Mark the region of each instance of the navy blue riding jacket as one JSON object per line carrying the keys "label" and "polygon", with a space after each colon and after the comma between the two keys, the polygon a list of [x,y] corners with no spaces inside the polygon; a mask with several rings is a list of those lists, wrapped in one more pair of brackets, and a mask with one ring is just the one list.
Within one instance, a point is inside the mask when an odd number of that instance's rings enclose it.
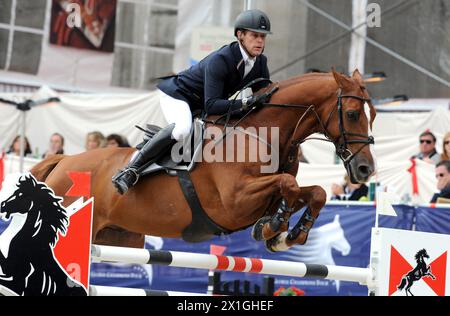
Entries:
{"label": "navy blue riding jacket", "polygon": [[[184,100],[189,104],[192,111],[199,110],[205,111],[208,115],[223,114],[228,112],[230,105],[233,111],[239,109],[243,106],[241,100],[232,101],[227,99],[253,80],[259,78],[270,78],[269,71],[267,65],[267,57],[263,55],[258,56],[253,67],[247,76],[243,78],[245,66],[238,42],[233,42],[212,53],[195,65],[175,76],[166,79],[159,83],[157,87],[165,93],[177,99]],[[254,86],[252,90],[257,91],[266,84],[262,83]]]}

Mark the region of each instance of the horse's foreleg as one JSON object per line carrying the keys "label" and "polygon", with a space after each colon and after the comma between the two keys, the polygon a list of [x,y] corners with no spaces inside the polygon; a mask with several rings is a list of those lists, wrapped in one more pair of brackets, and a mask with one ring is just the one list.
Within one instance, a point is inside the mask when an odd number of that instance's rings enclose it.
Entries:
{"label": "horse's foreleg", "polygon": [[318,217],[321,210],[326,202],[326,193],[322,187],[318,186],[311,186],[307,187],[301,187],[301,193],[299,198],[307,202],[308,206],[299,221],[289,233],[286,239],[286,243],[289,247],[295,244],[299,244],[302,245],[306,243],[309,232],[313,225],[315,221]]}
{"label": "horse's foreleg", "polygon": [[277,184],[279,192],[283,198],[277,211],[273,216],[267,216],[260,219],[255,225],[252,234],[256,240],[270,240],[272,239],[281,233],[287,231],[289,227],[289,217],[297,210],[301,203],[299,200],[300,190],[294,177],[289,174],[284,174],[279,176]]}
{"label": "horse's foreleg", "polygon": [[307,208],[298,222],[289,233],[285,231],[275,238],[272,239],[265,244],[269,251],[281,251],[289,248],[296,244],[304,245],[306,242],[309,232],[318,216],[326,201],[326,192],[319,186],[310,186],[308,187],[303,187],[299,188],[300,191],[297,197],[298,203],[303,204],[300,208],[307,203]]}

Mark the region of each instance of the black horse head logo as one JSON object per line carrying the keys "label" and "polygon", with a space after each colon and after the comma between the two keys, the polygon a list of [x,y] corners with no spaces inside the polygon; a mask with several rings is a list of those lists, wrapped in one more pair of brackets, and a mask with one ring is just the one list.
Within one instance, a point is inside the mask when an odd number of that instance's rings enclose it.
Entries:
{"label": "black horse head logo", "polygon": [[54,257],[53,249],[58,239],[58,233],[65,234],[69,223],[68,217],[65,210],[60,203],[62,199],[54,195],[53,191],[43,183],[39,183],[30,175],[19,180],[16,191],[7,199],[1,203],[0,213],[8,219],[15,214],[26,214],[26,220],[20,231],[11,239],[7,259],[0,250],[0,264],[3,274],[0,278],[0,284],[20,295],[87,295],[86,290],[76,281],[71,278]]}
{"label": "black horse head logo", "polygon": [[400,284],[397,288],[401,290],[405,289],[406,296],[408,296],[408,292],[412,297],[413,295],[410,289],[412,287],[413,283],[427,276],[432,278],[434,281],[435,277],[431,272],[431,266],[427,265],[424,259],[425,258],[429,259],[430,258],[425,248],[416,252],[415,259],[418,265],[414,269],[408,272],[402,279]]}

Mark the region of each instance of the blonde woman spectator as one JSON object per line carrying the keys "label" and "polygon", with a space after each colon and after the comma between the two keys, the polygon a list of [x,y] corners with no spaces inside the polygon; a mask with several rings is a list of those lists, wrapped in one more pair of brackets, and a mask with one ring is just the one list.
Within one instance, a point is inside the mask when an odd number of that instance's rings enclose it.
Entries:
{"label": "blonde woman spectator", "polygon": [[447,132],[444,136],[443,140],[443,144],[442,153],[440,157],[441,161],[446,160],[450,160],[450,132]]}
{"label": "blonde woman spectator", "polygon": [[87,134],[85,147],[86,151],[104,147],[106,146],[106,139],[104,135],[100,132],[99,131],[95,131]]}

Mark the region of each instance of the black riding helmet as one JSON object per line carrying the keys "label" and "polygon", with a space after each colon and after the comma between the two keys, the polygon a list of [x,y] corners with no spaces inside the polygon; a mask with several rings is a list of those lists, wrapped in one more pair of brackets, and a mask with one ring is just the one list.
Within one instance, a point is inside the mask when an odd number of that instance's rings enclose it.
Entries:
{"label": "black riding helmet", "polygon": [[242,29],[266,34],[272,34],[270,21],[267,15],[263,12],[259,10],[256,9],[252,10],[248,10],[241,13],[236,19],[234,27],[234,33],[237,37],[237,31]]}

